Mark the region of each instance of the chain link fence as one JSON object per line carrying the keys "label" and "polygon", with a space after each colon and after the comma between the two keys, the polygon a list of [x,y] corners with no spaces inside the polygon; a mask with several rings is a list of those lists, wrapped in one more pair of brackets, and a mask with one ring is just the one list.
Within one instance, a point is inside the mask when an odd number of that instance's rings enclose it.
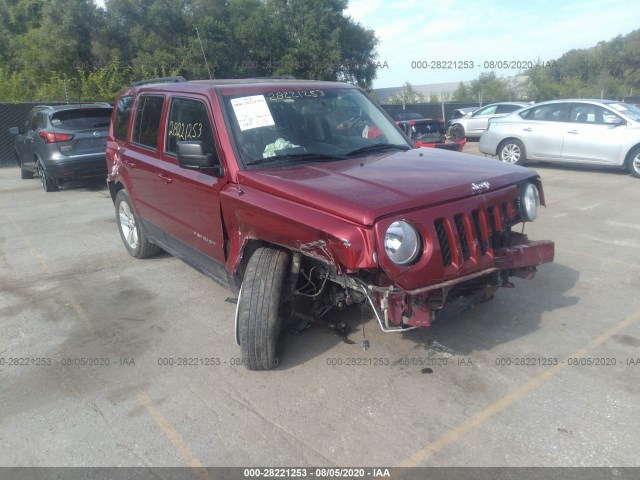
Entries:
{"label": "chain link fence", "polygon": [[6,167],[17,166],[17,161],[14,147],[15,141],[15,137],[9,133],[9,127],[19,127],[26,121],[28,113],[34,106],[45,104],[48,105],[59,105],[67,102],[34,102],[32,103],[0,103],[0,167]]}

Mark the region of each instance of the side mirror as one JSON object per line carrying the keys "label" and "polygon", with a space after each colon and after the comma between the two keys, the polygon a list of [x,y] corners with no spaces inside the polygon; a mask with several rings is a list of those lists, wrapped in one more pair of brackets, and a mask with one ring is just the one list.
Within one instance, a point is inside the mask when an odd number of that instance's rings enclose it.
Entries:
{"label": "side mirror", "polygon": [[18,135],[20,133],[19,128],[20,127],[10,127],[9,130],[9,134],[14,135]]}
{"label": "side mirror", "polygon": [[604,123],[607,125],[613,125],[617,126],[622,124],[622,120],[618,117],[613,115],[610,115],[605,118]]}
{"label": "side mirror", "polygon": [[216,176],[221,178],[224,174],[224,169],[220,164],[217,155],[205,153],[205,146],[203,141],[177,141],[177,157],[179,166],[182,168],[200,171],[205,170],[210,171]]}

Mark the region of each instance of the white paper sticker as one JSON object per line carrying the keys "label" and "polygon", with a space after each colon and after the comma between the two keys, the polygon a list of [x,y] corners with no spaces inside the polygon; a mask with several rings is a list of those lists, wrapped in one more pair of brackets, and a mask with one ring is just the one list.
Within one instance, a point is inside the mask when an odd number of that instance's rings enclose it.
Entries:
{"label": "white paper sticker", "polygon": [[267,126],[271,126],[275,125],[274,121],[266,101],[263,95],[256,95],[254,96],[244,97],[233,99],[231,101],[241,131]]}

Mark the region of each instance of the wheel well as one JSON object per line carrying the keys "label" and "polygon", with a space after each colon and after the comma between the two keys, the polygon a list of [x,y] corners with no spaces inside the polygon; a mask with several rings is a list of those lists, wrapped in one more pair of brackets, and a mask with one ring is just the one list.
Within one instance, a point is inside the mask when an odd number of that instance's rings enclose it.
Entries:
{"label": "wheel well", "polygon": [[632,154],[636,149],[640,148],[640,143],[638,143],[630,148],[626,154],[624,161],[623,167],[626,167],[630,159]]}
{"label": "wheel well", "polygon": [[496,155],[498,155],[501,148],[502,148],[504,144],[510,141],[517,141],[521,144],[523,144],[522,141],[517,138],[513,137],[509,137],[504,139],[498,144],[496,151]]}
{"label": "wheel well", "polygon": [[108,182],[108,186],[111,198],[115,205],[115,199],[117,195],[120,190],[124,189],[124,185],[120,182],[119,181],[115,182],[112,181]]}

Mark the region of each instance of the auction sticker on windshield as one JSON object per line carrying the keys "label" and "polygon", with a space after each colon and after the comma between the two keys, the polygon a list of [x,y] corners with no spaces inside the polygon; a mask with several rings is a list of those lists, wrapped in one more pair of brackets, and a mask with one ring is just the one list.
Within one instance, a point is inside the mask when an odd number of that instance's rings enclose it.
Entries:
{"label": "auction sticker on windshield", "polygon": [[273,118],[263,95],[250,96],[232,99],[231,102],[241,131],[262,127],[275,125]]}

